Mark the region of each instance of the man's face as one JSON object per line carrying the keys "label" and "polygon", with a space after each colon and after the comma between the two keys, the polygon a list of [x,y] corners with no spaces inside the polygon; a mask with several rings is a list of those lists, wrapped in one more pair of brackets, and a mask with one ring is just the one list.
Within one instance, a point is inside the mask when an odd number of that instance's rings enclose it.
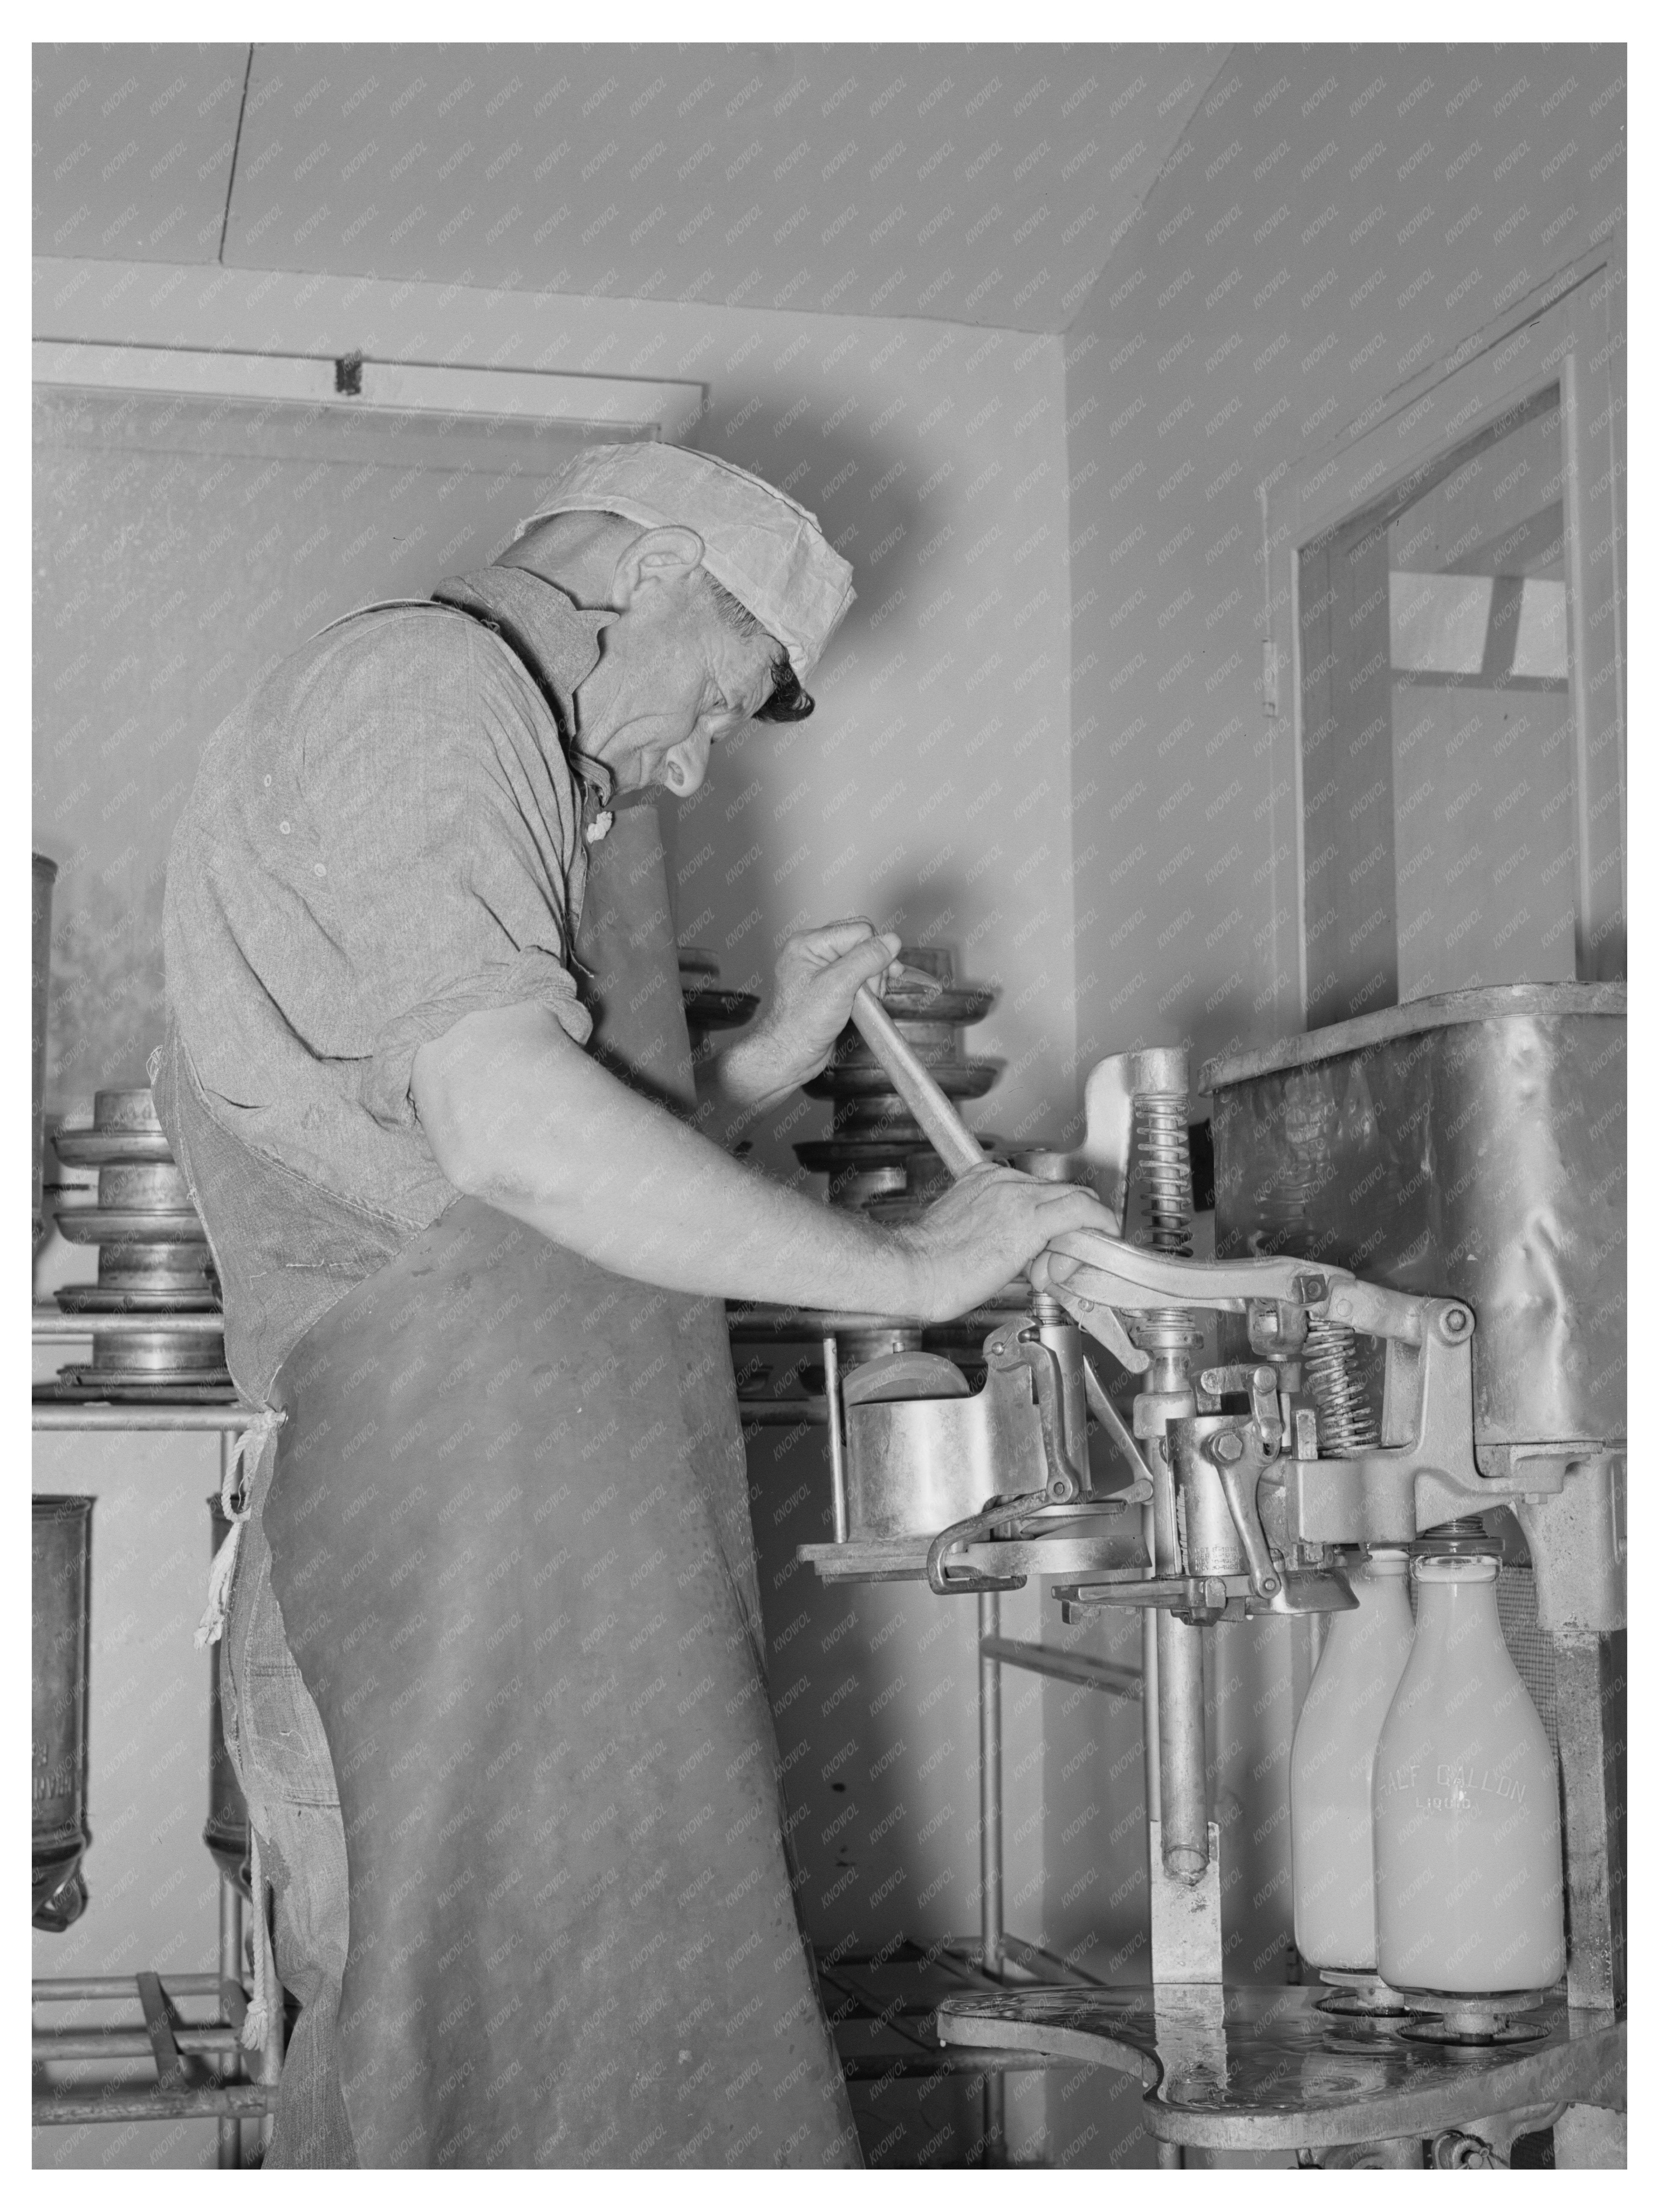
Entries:
{"label": "man's face", "polygon": [[601,659],[577,694],[581,749],[610,767],[619,793],[655,785],[687,799],[702,786],[712,745],[741,728],[770,695],[775,643],[763,633],[744,640],[738,635],[714,601],[699,567],[666,560],[642,565],[616,594],[624,604],[601,635]]}

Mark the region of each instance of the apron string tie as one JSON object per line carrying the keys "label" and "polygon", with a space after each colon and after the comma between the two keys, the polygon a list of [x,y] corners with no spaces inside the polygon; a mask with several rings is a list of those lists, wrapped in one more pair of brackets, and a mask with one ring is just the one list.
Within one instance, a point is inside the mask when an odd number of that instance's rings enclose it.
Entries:
{"label": "apron string tie", "polygon": [[222,1484],[221,1507],[230,1528],[210,1566],[205,1610],[193,1638],[198,1650],[218,1642],[223,1633],[241,1534],[251,1511],[253,1480],[266,1448],[286,1418],[285,1413],[264,1406],[238,1435],[228,1457]]}

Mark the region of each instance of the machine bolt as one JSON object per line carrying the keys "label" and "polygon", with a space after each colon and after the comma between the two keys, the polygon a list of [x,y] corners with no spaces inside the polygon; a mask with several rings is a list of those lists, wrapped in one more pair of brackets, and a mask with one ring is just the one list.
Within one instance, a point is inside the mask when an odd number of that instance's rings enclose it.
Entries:
{"label": "machine bolt", "polygon": [[1226,1430],[1215,1434],[1211,1443],[1211,1451],[1217,1460],[1231,1464],[1241,1460],[1244,1453],[1243,1440],[1235,1430]]}
{"label": "machine bolt", "polygon": [[1317,1273],[1305,1273],[1297,1275],[1293,1281],[1292,1288],[1295,1298],[1304,1306],[1322,1303],[1328,1293],[1327,1279]]}

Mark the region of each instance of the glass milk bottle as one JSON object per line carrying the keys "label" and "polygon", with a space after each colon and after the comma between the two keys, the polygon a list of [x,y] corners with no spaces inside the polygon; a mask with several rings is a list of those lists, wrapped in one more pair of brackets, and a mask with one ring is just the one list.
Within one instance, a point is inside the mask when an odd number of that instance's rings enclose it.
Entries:
{"label": "glass milk bottle", "polygon": [[1379,1737],[1374,1787],[1379,1972],[1392,1987],[1466,1994],[1529,1990],[1554,1985],[1565,1968],[1562,1866],[1556,1766],[1542,1723],[1506,1650],[1498,1620],[1495,1557],[1430,1555],[1414,1561],[1419,1606],[1413,1647]]}
{"label": "glass milk bottle", "polygon": [[1298,1720],[1291,1753],[1290,1796],[1295,1942],[1302,1958],[1314,1966],[1362,1972],[1377,1966],[1373,1866],[1372,1776],[1377,1739],[1412,1648],[1413,1625],[1407,1592],[1407,1553],[1402,1549],[1377,1548],[1347,1566],[1358,1609],[1329,1615],[1324,1646]]}

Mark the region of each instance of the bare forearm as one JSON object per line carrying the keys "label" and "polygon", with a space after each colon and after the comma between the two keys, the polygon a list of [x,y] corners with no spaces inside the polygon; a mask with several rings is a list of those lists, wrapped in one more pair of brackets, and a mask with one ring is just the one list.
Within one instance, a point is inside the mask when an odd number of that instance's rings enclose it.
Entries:
{"label": "bare forearm", "polygon": [[901,1238],[807,1199],[749,1170],[615,1078],[571,1041],[548,1015],[515,1009],[468,1018],[416,1056],[415,1100],[441,1166],[459,1186],[616,1273],[679,1291],[854,1310],[908,1310],[915,1301],[915,1267]]}
{"label": "bare forearm", "polygon": [[787,1066],[767,1035],[742,1036],[727,1042],[714,1057],[709,1071],[709,1092],[726,1115],[732,1133],[752,1124],[767,1108],[774,1106],[799,1087],[799,1078]]}

